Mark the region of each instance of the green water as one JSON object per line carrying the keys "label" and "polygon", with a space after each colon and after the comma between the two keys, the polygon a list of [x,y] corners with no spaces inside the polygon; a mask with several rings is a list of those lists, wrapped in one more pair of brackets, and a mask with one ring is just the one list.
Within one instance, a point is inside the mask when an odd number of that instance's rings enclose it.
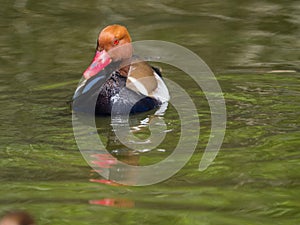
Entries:
{"label": "green water", "polygon": [[[0,5],[1,18],[0,23],[0,93],[1,103],[0,202],[0,213],[14,209],[22,209],[31,213],[40,225],[71,224],[189,224],[211,225],[238,224],[298,224],[300,220],[300,154],[299,150],[300,140],[300,77],[299,38],[300,32],[299,1],[195,1],[125,1],[63,1],[1,0]],[[73,134],[70,107],[68,103],[84,70],[92,58],[98,33],[101,28],[110,23],[120,23],[127,26],[134,40],[156,39],[174,42],[188,48],[199,55],[212,69],[224,93],[227,109],[227,130],[221,150],[211,166],[201,173],[197,170],[200,159],[207,143],[210,130],[210,114],[206,99],[195,83],[180,71],[167,65],[161,65],[164,76],[180,84],[189,94],[197,107],[201,124],[201,134],[195,154],[185,167],[174,176],[164,182],[145,187],[113,186],[90,181],[103,179],[90,168],[78,150]],[[163,147],[166,151],[154,151],[137,154],[141,164],[155,163],[167,156],[177,140],[180,123],[174,108],[169,107],[164,118],[171,128]],[[102,118],[98,123],[100,137],[106,141],[112,138],[109,118]],[[106,206],[94,203],[103,203],[106,198]],[[140,135],[148,135],[146,131]]]}

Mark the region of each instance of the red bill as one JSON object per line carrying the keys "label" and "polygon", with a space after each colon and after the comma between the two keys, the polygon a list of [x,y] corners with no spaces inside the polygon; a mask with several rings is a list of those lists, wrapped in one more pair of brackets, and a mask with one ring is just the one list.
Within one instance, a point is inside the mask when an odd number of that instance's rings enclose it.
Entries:
{"label": "red bill", "polygon": [[110,64],[112,60],[109,54],[104,50],[100,51],[96,51],[96,53],[92,62],[88,68],[87,68],[83,74],[86,80],[93,76],[97,74],[108,65]]}

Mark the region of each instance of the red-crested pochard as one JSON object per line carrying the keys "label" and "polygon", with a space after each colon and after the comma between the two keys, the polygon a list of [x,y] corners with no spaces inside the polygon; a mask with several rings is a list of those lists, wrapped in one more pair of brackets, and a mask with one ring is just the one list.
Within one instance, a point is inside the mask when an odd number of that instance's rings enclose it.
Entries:
{"label": "red-crested pochard", "polygon": [[90,111],[87,106],[96,100],[95,107],[95,113],[99,115],[111,115],[112,109],[117,113],[135,113],[144,112],[158,107],[163,103],[169,101],[169,92],[162,78],[159,69],[151,66],[146,61],[141,61],[138,57],[133,55],[133,48],[131,42],[131,38],[126,27],[119,25],[111,25],[104,28],[100,33],[97,42],[96,53],[90,65],[83,74],[83,78],[77,89],[73,98],[73,109],[76,111]]}

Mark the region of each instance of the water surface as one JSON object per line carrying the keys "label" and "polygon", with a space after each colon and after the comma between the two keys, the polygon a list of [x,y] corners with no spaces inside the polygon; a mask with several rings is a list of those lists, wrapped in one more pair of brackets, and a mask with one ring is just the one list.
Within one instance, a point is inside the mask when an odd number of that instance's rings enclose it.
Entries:
{"label": "water surface", "polygon": [[[0,180],[1,184],[0,212],[13,209],[24,209],[33,214],[39,224],[214,224],[296,224],[300,221],[299,130],[300,115],[299,30],[299,1],[252,1],[242,2],[233,0],[221,1],[136,1],[132,3],[116,1],[45,1],[17,0],[1,2],[0,71],[1,125]],[[197,108],[201,125],[199,142],[195,154],[186,166],[173,177],[159,184],[143,187],[120,186],[103,184],[102,178],[88,166],[77,148],[72,130],[70,100],[83,71],[88,65],[94,52],[97,34],[101,28],[112,23],[120,23],[127,26],[134,40],[156,39],[174,42],[188,48],[198,54],[210,67],[215,74],[223,90],[227,106],[228,120],[225,139],[220,152],[211,166],[201,173],[197,170],[200,159],[207,143],[210,130],[210,112],[205,96],[193,81],[181,71],[167,65],[161,65],[164,76],[180,84],[193,99]],[[180,134],[180,121],[174,108],[170,106],[163,117],[170,131],[161,147],[155,150],[122,155],[122,147],[114,138],[109,118],[101,118],[97,121],[99,136],[114,150],[120,150],[120,157],[128,163],[149,165],[158,162],[170,154]],[[132,127],[137,127],[142,120],[152,113],[132,117]],[[147,129],[142,129],[138,135],[145,137],[149,134]]]}

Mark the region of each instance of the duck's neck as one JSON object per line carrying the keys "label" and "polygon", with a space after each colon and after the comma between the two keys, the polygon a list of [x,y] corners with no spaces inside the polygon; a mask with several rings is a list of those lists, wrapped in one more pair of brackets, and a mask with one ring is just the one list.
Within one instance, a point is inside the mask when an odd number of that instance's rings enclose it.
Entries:
{"label": "duck's neck", "polygon": [[125,66],[119,69],[119,72],[121,76],[126,77],[128,76],[129,70],[130,69],[130,65],[126,65],[128,66]]}

